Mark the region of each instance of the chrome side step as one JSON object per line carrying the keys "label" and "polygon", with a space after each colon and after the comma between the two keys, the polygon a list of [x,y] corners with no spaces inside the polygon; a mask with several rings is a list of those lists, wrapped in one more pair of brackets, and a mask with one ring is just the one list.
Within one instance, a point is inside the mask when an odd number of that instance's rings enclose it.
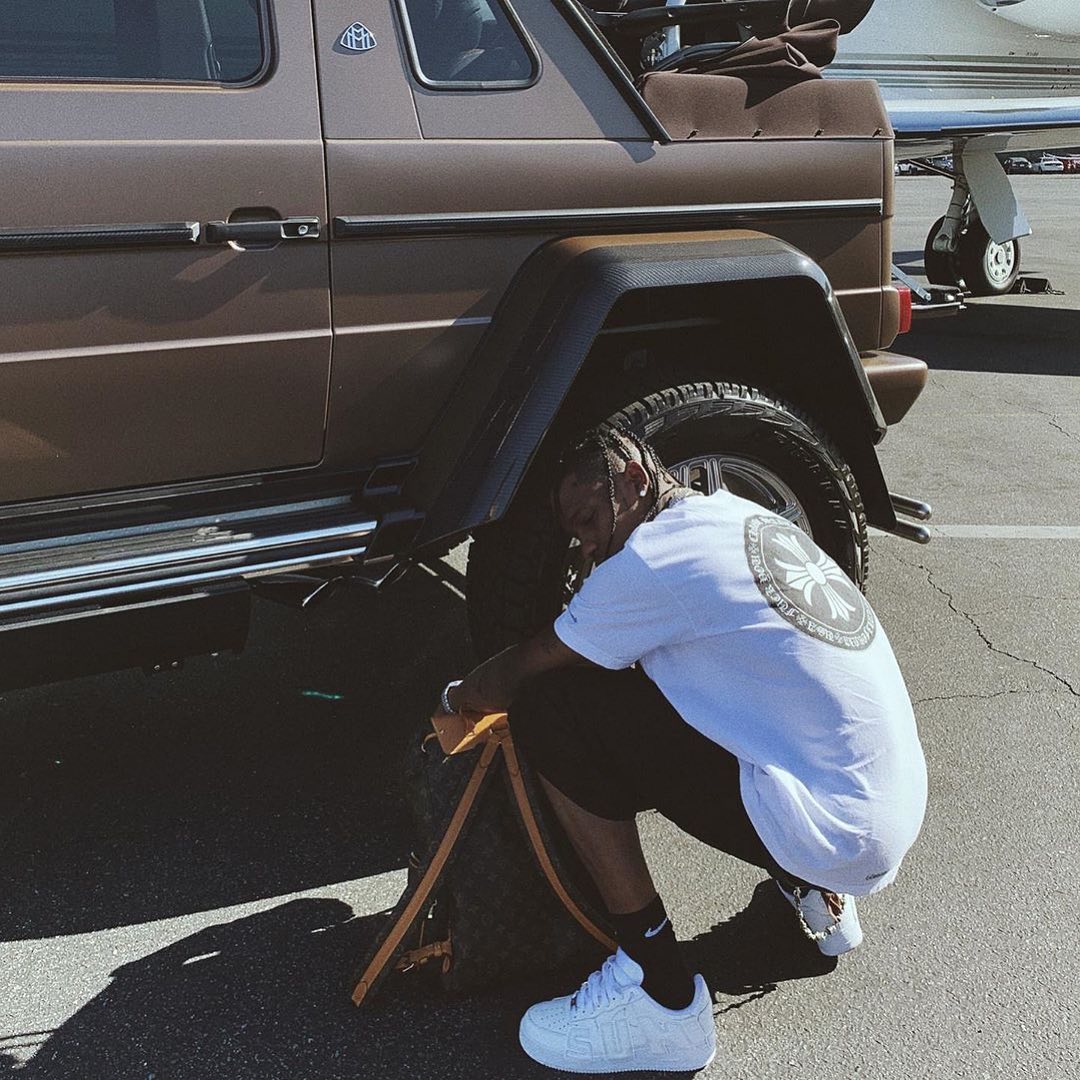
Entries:
{"label": "chrome side step", "polygon": [[357,509],[351,498],[339,498],[221,515],[213,518],[168,522],[148,527],[30,540],[0,546],[0,618],[9,619],[45,609],[116,602],[222,582],[235,582],[354,560],[364,555],[378,522]]}

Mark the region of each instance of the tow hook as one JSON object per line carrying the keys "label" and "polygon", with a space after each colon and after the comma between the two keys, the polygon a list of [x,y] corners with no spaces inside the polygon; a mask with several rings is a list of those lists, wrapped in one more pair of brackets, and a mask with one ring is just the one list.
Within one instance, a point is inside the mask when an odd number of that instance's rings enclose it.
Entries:
{"label": "tow hook", "polygon": [[[890,492],[889,495],[894,512],[898,515],[914,518],[919,521],[928,521],[932,515],[932,509],[930,505],[915,499]],[[931,537],[929,531],[926,527],[898,520],[895,527],[885,531],[920,544],[929,544]]]}

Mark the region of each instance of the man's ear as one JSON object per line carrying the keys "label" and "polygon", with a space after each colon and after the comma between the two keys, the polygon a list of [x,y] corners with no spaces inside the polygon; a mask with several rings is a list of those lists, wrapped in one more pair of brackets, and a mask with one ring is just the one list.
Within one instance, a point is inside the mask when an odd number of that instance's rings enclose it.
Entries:
{"label": "man's ear", "polygon": [[649,479],[648,475],[643,467],[639,462],[631,460],[626,465],[624,472],[624,476],[633,488],[633,492],[634,496],[639,496],[642,490],[648,488],[649,484]]}

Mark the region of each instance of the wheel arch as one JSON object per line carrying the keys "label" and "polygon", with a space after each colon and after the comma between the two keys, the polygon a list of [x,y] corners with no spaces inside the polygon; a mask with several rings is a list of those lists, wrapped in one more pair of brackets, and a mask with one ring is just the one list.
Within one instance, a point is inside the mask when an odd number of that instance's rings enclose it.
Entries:
{"label": "wheel arch", "polygon": [[[611,358],[650,333],[667,344],[641,377],[652,381],[663,368],[679,381],[702,378],[749,382],[813,414],[842,452],[858,481],[870,522],[887,528],[896,522],[874,448],[886,427],[836,298],[821,267],[791,245],[763,233],[741,230],[711,233],[580,237],[551,242],[527,260],[500,304],[492,324],[425,443],[403,493],[425,516],[414,547],[434,545],[502,517],[549,433],[572,411],[588,412],[587,401],[611,374]],[[688,361],[673,344],[693,342],[715,341],[716,361]]]}

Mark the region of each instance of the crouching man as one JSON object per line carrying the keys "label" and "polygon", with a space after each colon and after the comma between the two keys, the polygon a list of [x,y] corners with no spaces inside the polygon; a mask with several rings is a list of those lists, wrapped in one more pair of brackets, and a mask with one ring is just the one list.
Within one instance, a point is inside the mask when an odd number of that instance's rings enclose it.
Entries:
{"label": "crouching man", "polygon": [[828,955],[841,955],[862,941],[854,896],[876,892],[892,882],[923,821],[927,775],[908,694],[886,635],[864,597],[838,566],[792,523],[722,490],[706,498],[678,485],[649,448],[619,429],[602,426],[565,454],[552,500],[559,522],[596,567],[554,626],[491,659],[443,692],[443,709],[487,712],[508,708],[516,741],[539,775],[552,806],[608,908],[619,948],[574,994],[532,1006],[520,1022],[520,1044],[539,1063],[575,1072],[699,1069],[716,1055],[710,991],[686,966],[640,847],[634,814],[653,807],[699,840],[766,870],[777,882],[805,933]]}

